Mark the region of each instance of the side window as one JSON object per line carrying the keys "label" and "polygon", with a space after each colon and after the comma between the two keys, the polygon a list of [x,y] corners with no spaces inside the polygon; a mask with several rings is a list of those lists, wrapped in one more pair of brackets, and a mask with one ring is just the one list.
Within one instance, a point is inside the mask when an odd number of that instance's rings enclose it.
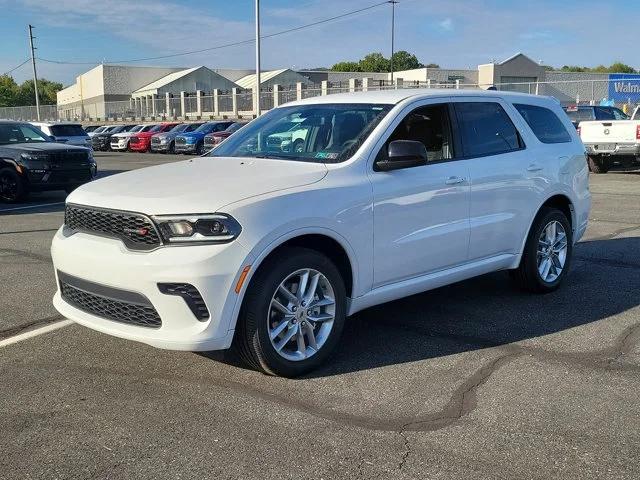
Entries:
{"label": "side window", "polygon": [[612,108],[612,110],[615,120],[628,120],[630,117],[621,110],[617,108]]}
{"label": "side window", "polygon": [[614,120],[615,118],[612,111],[610,109],[601,107],[594,107],[595,117],[596,120]]}
{"label": "side window", "polygon": [[470,157],[504,153],[521,149],[524,145],[517,130],[508,115],[498,103],[492,102],[464,102],[462,103],[454,103],[465,156]]}
{"label": "side window", "polygon": [[571,142],[571,138],[564,126],[554,112],[546,108],[537,106],[522,104],[514,104],[514,106],[522,116],[538,139],[542,142],[547,144]]}
{"label": "side window", "polygon": [[388,138],[378,155],[378,159],[383,159],[387,157],[389,143],[396,140],[408,140],[419,141],[425,145],[427,152],[427,161],[432,162],[454,158],[450,122],[447,103],[418,108],[407,115]]}

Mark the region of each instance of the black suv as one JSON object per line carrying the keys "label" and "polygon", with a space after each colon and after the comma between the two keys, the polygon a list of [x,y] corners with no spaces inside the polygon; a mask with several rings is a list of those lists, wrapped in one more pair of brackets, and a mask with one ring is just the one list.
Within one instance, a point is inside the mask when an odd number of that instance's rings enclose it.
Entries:
{"label": "black suv", "polygon": [[127,132],[134,128],[137,124],[131,125],[116,125],[108,127],[105,131],[95,134],[91,138],[93,150],[100,150],[105,151],[110,150],[110,142],[112,134]]}
{"label": "black suv", "polygon": [[91,180],[96,176],[97,168],[91,149],[79,146],[63,145],[54,141],[37,128],[27,123],[8,121],[0,121],[0,201],[15,202],[22,200],[32,191],[59,190],[71,191],[78,186]]}

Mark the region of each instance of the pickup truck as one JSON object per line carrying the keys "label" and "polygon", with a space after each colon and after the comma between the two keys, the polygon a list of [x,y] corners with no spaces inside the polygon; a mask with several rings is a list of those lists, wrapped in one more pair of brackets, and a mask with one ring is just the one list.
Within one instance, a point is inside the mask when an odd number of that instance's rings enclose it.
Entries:
{"label": "pickup truck", "polygon": [[605,173],[615,164],[619,164],[625,167],[640,165],[640,121],[637,107],[631,118],[618,120],[606,119],[586,121],[580,121],[577,128],[579,134],[585,146],[588,157],[589,168],[594,173]]}

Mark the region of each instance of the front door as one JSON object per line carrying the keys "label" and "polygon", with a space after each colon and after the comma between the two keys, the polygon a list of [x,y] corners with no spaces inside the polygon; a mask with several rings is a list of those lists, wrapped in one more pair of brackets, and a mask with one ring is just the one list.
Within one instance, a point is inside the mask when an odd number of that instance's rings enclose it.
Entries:
{"label": "front door", "polygon": [[469,236],[469,170],[466,161],[457,159],[452,140],[449,105],[445,103],[420,107],[412,111],[403,118],[382,147],[377,158],[387,155],[388,144],[394,140],[411,140],[423,142],[427,149],[428,165],[385,172],[371,171],[374,203],[374,288],[463,264],[467,259]]}

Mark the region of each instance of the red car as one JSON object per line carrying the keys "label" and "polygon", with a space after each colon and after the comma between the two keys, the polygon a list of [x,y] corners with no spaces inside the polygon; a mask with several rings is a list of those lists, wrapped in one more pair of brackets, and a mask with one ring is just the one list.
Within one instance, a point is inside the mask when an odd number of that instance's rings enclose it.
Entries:
{"label": "red car", "polygon": [[249,122],[245,121],[239,121],[241,122],[236,122],[231,125],[226,129],[222,131],[215,132],[205,135],[204,139],[204,143],[205,151],[211,150],[212,148],[216,146],[233,133],[238,130]]}
{"label": "red car", "polygon": [[146,132],[139,132],[130,137],[129,144],[129,151],[145,152],[149,151],[152,136],[157,133],[162,133],[168,131],[180,123],[175,122],[173,123],[161,123]]}

